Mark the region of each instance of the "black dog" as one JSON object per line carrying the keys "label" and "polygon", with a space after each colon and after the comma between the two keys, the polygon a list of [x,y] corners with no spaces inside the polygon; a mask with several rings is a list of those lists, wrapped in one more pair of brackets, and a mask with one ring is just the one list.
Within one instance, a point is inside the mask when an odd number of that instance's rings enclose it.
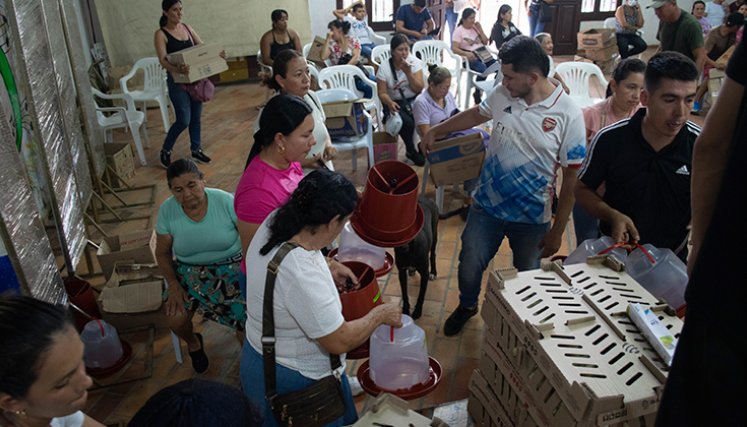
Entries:
{"label": "black dog", "polygon": [[412,241],[405,245],[395,248],[395,261],[398,271],[402,297],[402,313],[410,315],[410,307],[407,289],[408,280],[408,274],[411,268],[418,272],[420,276],[420,289],[415,307],[412,313],[412,318],[417,319],[421,316],[424,299],[428,285],[428,280],[435,280],[437,274],[436,269],[436,251],[439,214],[435,202],[424,197],[419,197],[418,202],[424,212],[424,224],[421,230]]}

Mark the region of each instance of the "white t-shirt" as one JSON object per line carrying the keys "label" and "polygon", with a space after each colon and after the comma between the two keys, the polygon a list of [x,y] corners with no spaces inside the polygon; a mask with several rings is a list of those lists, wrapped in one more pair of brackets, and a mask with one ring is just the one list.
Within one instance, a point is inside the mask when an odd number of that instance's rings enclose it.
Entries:
{"label": "white t-shirt", "polygon": [[548,98],[532,105],[527,105],[523,98],[512,98],[501,83],[493,89],[479,106],[480,114],[495,121],[480,178],[480,184],[475,195],[476,202],[491,215],[506,221],[534,224],[550,222],[552,193],[558,167],[569,167],[580,166],[585,156],[586,144],[583,116],[581,110],[563,90],[558,81],[550,79],[557,86]]}
{"label": "white t-shirt", "polygon": [[553,58],[549,55],[548,54],[549,68],[549,72],[548,77],[552,78],[555,74],[555,66]]}
{"label": "white t-shirt", "polygon": [[706,18],[713,28],[722,24],[726,14],[725,9],[723,4],[716,4],[711,1],[705,2],[707,16]]}
{"label": "white t-shirt", "polygon": [[[390,65],[390,61],[388,60],[381,64],[376,75],[377,80],[385,81],[387,84],[387,90],[391,99],[396,100],[401,100],[402,96],[397,88],[401,88],[405,98],[412,98],[419,94],[411,90],[407,77],[403,71],[398,69],[396,82]],[[422,61],[410,53],[407,59],[408,61],[412,61],[412,72],[415,73],[423,69]]]}
{"label": "white t-shirt", "polygon": [[353,36],[357,38],[361,44],[374,44],[371,34],[373,31],[368,25],[366,20],[360,21],[354,17],[350,15],[345,15],[344,21],[349,22],[351,25],[349,35]]}
{"label": "white t-shirt", "polygon": [[54,418],[51,420],[50,425],[52,427],[81,427],[85,420],[85,416],[80,410],[74,413],[67,416]]}
{"label": "white t-shirt", "polygon": [[[298,371],[307,378],[319,379],[331,374],[329,355],[316,340],[337,330],[344,322],[340,298],[325,259],[320,250],[308,251],[299,247],[288,253],[280,266],[275,284],[274,297],[275,347],[277,364]],[[262,319],[266,273],[268,264],[280,246],[276,247],[264,256],[258,254],[269,238],[269,225],[275,215],[275,210],[259,227],[247,251],[246,263],[247,271],[258,272],[247,276],[247,307],[246,338],[254,349],[261,353]],[[340,355],[343,371],[345,368],[345,355]]]}

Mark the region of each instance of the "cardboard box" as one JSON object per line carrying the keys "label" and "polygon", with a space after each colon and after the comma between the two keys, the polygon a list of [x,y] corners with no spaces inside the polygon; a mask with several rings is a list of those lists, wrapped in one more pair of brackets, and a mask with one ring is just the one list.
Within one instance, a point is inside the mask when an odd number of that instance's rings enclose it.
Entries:
{"label": "cardboard box", "polygon": [[104,176],[106,180],[111,187],[116,188],[124,187],[126,184],[125,180],[132,178],[135,174],[135,164],[132,149],[129,143],[108,143],[103,145],[107,164],[113,171],[107,170]]}
{"label": "cardboard box", "polygon": [[323,108],[326,118],[325,125],[331,138],[334,139],[359,137],[364,134],[367,128],[367,121],[362,99],[355,101],[343,101],[323,104]]}
{"label": "cardboard box", "polygon": [[102,240],[97,251],[97,258],[106,280],[110,279],[116,262],[123,261],[130,261],[130,263],[145,264],[157,264],[155,255],[156,241],[156,233],[152,230],[143,231],[107,237]]}
{"label": "cardboard box", "polygon": [[440,186],[462,182],[479,176],[485,156],[485,149],[482,133],[473,133],[463,136],[437,141],[428,157],[431,177],[436,186]]}
{"label": "cardboard box", "polygon": [[397,160],[398,154],[398,139],[385,132],[374,132],[373,139],[374,163],[386,160]]}
{"label": "cardboard box", "polygon": [[732,45],[716,60],[716,64],[719,65],[723,65],[725,68],[728,63],[736,48],[736,45]]}
{"label": "cardboard box", "polygon": [[614,29],[608,29],[603,28],[599,29],[592,29],[577,33],[577,37],[578,49],[601,49],[616,44],[616,37]]}
{"label": "cardboard box", "polygon": [[162,305],[163,286],[164,280],[156,264],[135,264],[115,262],[111,276],[102,290],[99,299],[102,305],[102,311],[112,313],[142,313],[158,311]]}
{"label": "cardboard box", "polygon": [[188,73],[173,73],[174,82],[179,83],[191,83],[220,73],[228,70],[228,66],[226,62],[223,58],[217,57],[209,61],[197,64],[191,64]]}
{"label": "cardboard box", "polygon": [[607,61],[612,59],[615,55],[619,54],[618,48],[616,44],[614,44],[598,49],[580,49],[577,54],[593,61]]}
{"label": "cardboard box", "polygon": [[220,54],[223,49],[220,45],[212,43],[203,43],[180,51],[169,54],[166,57],[168,62],[174,65],[179,65],[186,64],[191,66],[213,61],[217,58],[220,58]]}
{"label": "cardboard box", "polygon": [[311,46],[307,55],[307,60],[314,62],[318,66],[323,68],[325,65],[324,61],[321,56],[323,46],[326,44],[326,39],[317,35],[312,42]]}

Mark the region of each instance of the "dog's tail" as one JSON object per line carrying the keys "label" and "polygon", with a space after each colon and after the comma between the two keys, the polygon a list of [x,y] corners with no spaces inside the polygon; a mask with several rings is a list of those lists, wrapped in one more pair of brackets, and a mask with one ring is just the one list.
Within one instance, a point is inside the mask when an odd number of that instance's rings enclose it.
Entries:
{"label": "dog's tail", "polygon": [[469,205],[465,205],[463,206],[453,210],[442,213],[439,214],[439,220],[442,220],[450,218],[457,215],[461,215],[461,216],[465,217],[468,210],[469,210]]}

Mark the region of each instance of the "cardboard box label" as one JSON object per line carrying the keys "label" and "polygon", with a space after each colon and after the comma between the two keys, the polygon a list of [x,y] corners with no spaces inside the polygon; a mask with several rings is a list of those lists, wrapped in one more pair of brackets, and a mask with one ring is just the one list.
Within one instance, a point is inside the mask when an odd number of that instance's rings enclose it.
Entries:
{"label": "cardboard box label", "polygon": [[436,142],[434,149],[428,156],[430,167],[431,178],[437,186],[459,183],[479,176],[481,171],[485,155],[482,132],[470,134]]}
{"label": "cardboard box label", "polygon": [[602,48],[612,45],[616,43],[615,29],[606,29],[602,28],[600,29],[592,29],[577,33],[577,41],[579,49]]}
{"label": "cardboard box label", "polygon": [[398,139],[385,132],[374,132],[373,136],[374,152],[374,163],[376,163],[387,160],[397,160],[398,148]]}
{"label": "cardboard box label", "polygon": [[220,73],[228,70],[228,66],[225,60],[219,57],[204,63],[190,65],[189,73],[173,73],[174,82],[179,83],[191,83]]}
{"label": "cardboard box label", "polygon": [[166,55],[166,58],[169,63],[176,65],[188,64],[190,66],[215,60],[216,58],[220,58],[220,53],[223,49],[220,45],[212,43],[204,43]]}

